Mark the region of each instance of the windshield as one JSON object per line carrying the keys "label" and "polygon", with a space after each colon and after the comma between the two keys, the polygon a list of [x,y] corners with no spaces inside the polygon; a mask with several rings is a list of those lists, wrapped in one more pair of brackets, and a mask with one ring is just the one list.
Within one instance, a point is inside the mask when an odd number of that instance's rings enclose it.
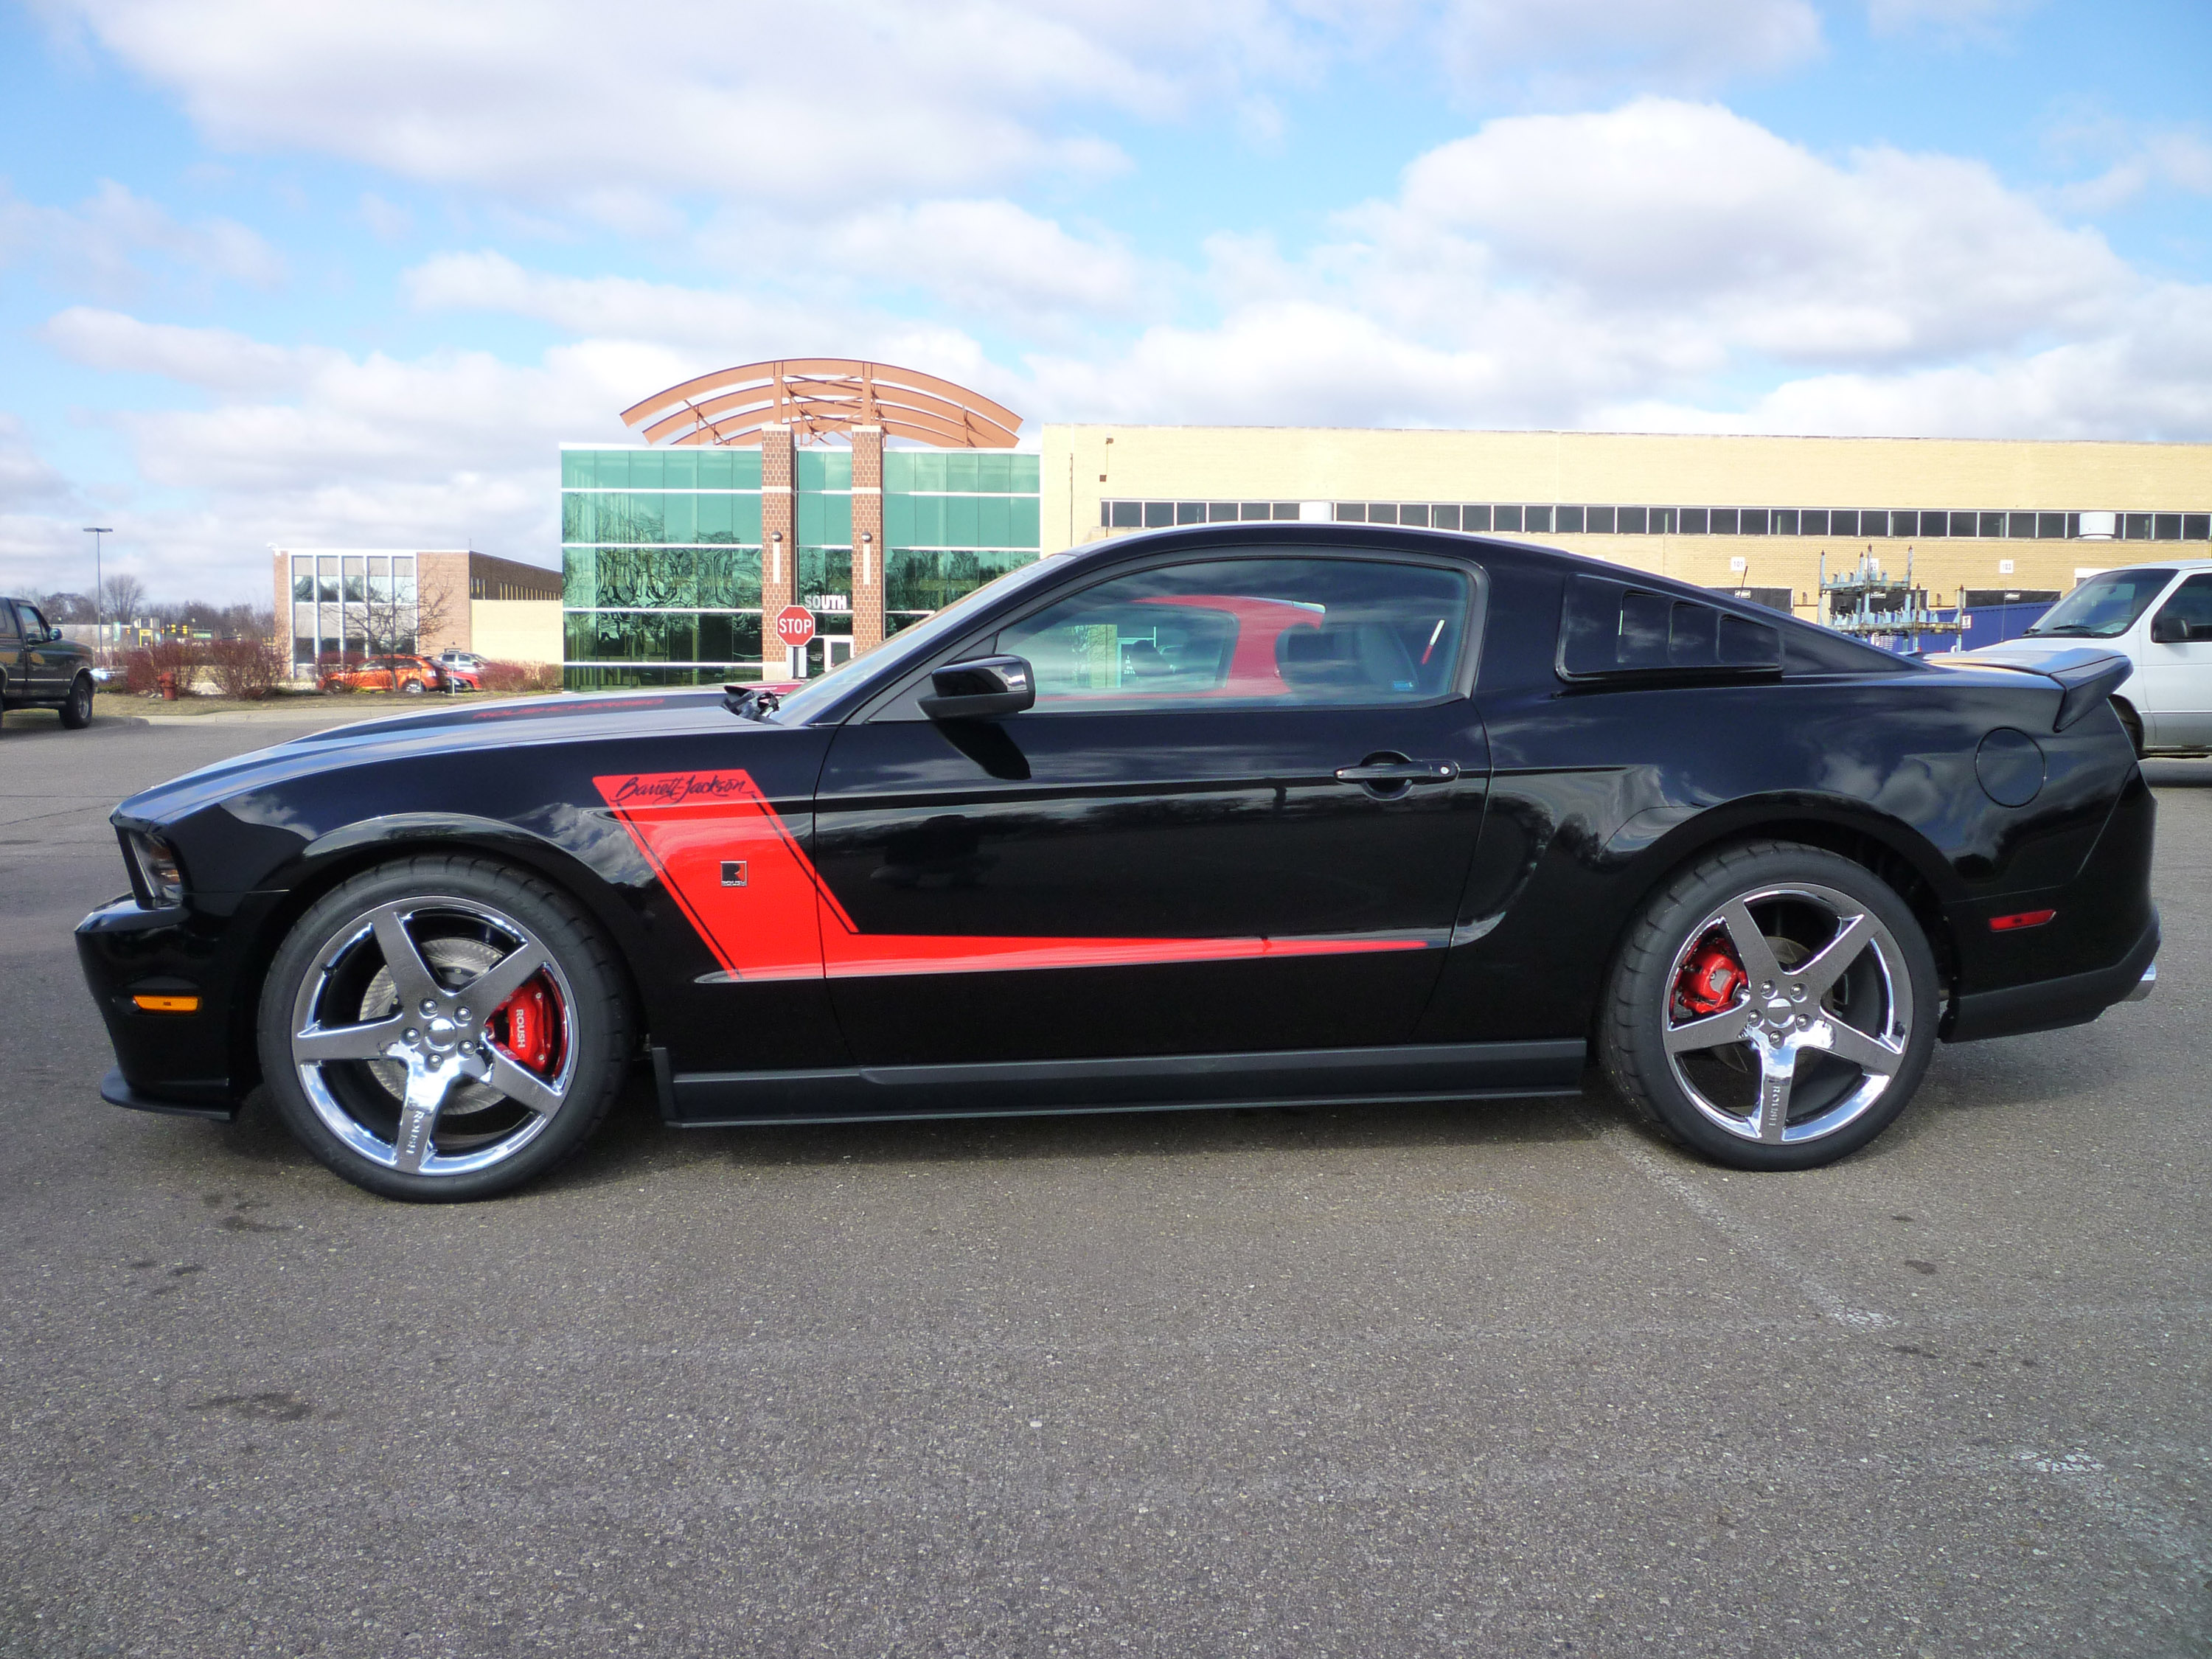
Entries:
{"label": "windshield", "polygon": [[947,635],[958,632],[984,602],[1009,595],[1050,572],[1055,562],[1050,557],[1004,573],[922,620],[901,630],[872,653],[852,658],[781,699],[775,717],[779,723],[804,723],[824,706],[840,697],[855,684],[853,670],[865,666],[872,678],[878,672],[896,673],[901,665],[936,648]]}
{"label": "windshield", "polygon": [[2174,574],[2172,569],[2146,568],[2109,572],[2089,579],[2071,591],[2027,632],[2029,635],[2109,638],[2126,633],[2167,584]]}

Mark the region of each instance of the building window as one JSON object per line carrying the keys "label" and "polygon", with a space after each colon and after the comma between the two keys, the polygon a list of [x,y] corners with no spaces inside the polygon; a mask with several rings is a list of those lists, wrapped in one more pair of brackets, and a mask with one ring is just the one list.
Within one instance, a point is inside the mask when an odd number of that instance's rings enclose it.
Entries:
{"label": "building window", "polygon": [[2193,541],[2212,539],[2212,514],[2183,514],[2182,539]]}
{"label": "building window", "polygon": [[2182,515],[2176,514],[2154,514],[2154,533],[2156,540],[2177,540],[2182,538]]}

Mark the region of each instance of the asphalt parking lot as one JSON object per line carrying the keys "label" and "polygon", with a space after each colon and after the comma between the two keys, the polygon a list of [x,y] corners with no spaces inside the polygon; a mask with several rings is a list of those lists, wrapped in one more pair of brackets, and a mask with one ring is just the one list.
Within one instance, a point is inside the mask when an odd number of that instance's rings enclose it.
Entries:
{"label": "asphalt parking lot", "polygon": [[108,1048],[74,962],[73,923],[126,884],[105,813],[135,787],[312,725],[205,720],[61,732],[49,714],[15,714],[0,740],[0,1651],[33,1655],[2175,1655],[2212,1646],[2212,1147],[2206,987],[2212,982],[2212,762],[2155,763],[2165,944],[2158,994],[2081,1030],[1942,1051],[1917,1104],[1866,1155],[1808,1176],[1727,1176],[1647,1140],[1607,1100],[734,1132],[664,1131],[641,1093],[558,1177],[508,1201],[446,1209],[380,1203],[328,1176],[256,1103],[231,1127],[116,1111],[96,1097]]}

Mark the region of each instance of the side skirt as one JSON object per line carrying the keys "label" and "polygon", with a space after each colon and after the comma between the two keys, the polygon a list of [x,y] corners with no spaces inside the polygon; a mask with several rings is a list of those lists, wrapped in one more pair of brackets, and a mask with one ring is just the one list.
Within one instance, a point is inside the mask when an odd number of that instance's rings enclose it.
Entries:
{"label": "side skirt", "polygon": [[799,1071],[675,1073],[663,1048],[653,1050],[653,1070],[665,1121],[680,1127],[723,1127],[804,1122],[1137,1111],[1233,1106],[1342,1104],[1578,1094],[1586,1044],[1579,1039],[971,1065],[940,1065]]}

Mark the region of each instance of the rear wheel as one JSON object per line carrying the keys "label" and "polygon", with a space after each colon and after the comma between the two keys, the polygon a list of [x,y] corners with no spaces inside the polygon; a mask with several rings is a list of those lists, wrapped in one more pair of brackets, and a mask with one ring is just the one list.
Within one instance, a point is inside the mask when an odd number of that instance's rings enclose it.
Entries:
{"label": "rear wheel", "polygon": [[1628,1103],[1678,1141],[1734,1168],[1765,1170],[1814,1168],[1863,1147],[1899,1115],[1917,1086],[1931,1055],[1937,1016],[1936,963],[1925,938],[1905,902],[1869,870],[1832,852],[1792,843],[1763,842],[1731,849],[1692,866],[1655,896],[1633,927],[1612,975],[1599,1045],[1607,1075]]}
{"label": "rear wheel", "polygon": [[630,1024],[612,954],[574,903],[538,878],[486,860],[443,855],[388,864],[344,882],[303,915],[277,953],[261,1000],[259,1036],[264,1072],[287,1126],[324,1163],[342,1176],[383,1196],[431,1201],[486,1197],[522,1185],[569,1156],[604,1117],[623,1085],[630,1054]]}
{"label": "rear wheel", "polygon": [[94,704],[94,683],[89,674],[80,674],[75,680],[67,696],[59,709],[61,724],[69,729],[82,729],[92,722]]}
{"label": "rear wheel", "polygon": [[408,679],[400,688],[404,695],[422,696],[425,690],[424,684],[419,679]]}

